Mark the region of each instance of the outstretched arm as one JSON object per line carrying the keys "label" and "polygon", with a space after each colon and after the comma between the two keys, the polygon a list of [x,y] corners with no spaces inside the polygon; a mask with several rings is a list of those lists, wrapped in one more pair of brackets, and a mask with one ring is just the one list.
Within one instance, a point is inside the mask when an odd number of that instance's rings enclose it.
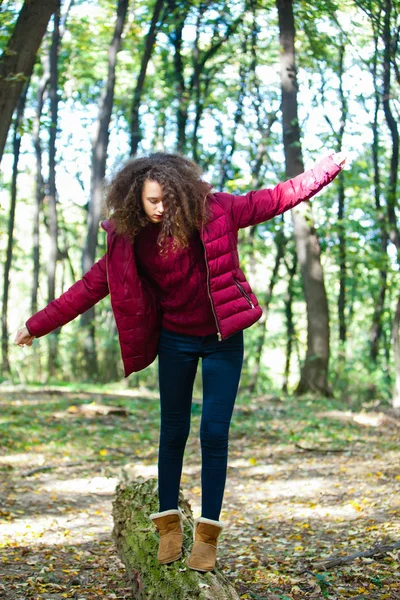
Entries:
{"label": "outstretched arm", "polygon": [[233,221],[239,229],[264,222],[292,208],[301,202],[310,198],[332,181],[341,170],[346,160],[344,153],[333,153],[318,162],[309,170],[292,179],[279,184],[274,188],[251,191],[242,196],[223,193],[216,193],[218,199],[230,213]]}
{"label": "outstretched arm", "polygon": [[69,322],[92,307],[109,293],[106,268],[106,256],[104,255],[100,260],[95,263],[85,275],[58,298],[52,301],[43,309],[36,313],[26,321],[26,326],[18,331],[15,341],[16,344],[21,345],[25,344],[31,345],[33,337],[40,337]]}

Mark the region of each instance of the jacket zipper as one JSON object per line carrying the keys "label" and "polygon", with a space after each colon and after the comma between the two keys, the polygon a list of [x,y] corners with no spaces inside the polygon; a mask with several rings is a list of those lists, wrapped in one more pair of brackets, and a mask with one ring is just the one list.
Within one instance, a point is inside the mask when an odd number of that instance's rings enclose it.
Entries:
{"label": "jacket zipper", "polygon": [[[204,227],[202,224],[202,233],[203,233],[202,237],[202,241],[204,250],[205,260],[207,272],[207,290],[211,305],[216,324],[217,328],[217,333],[218,341],[222,341],[222,336],[220,332],[219,326],[213,303],[209,286],[210,274],[208,264],[206,248],[204,241]],[[204,200],[204,202],[205,202],[207,195]]]}
{"label": "jacket zipper", "polygon": [[[109,282],[109,277],[108,270],[109,272],[108,261],[108,254],[109,250],[108,237],[108,233],[107,231],[106,242],[106,272],[107,282],[109,290],[110,298],[110,304],[111,302],[111,290]],[[111,305],[111,310],[112,308],[112,303]]]}
{"label": "jacket zipper", "polygon": [[236,285],[242,294],[248,302],[250,304],[251,308],[255,308],[253,303],[251,299],[247,293],[245,291],[243,287],[236,279],[237,278],[233,278]]}

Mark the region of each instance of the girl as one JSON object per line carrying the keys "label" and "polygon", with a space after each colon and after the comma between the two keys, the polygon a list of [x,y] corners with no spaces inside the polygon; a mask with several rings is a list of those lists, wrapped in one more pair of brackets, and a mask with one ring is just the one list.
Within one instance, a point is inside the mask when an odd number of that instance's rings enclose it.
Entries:
{"label": "girl", "polygon": [[343,154],[332,154],[319,162],[310,170],[271,189],[250,192],[242,196],[211,192],[212,186],[202,181],[199,166],[179,154],[157,153],[128,162],[111,183],[106,203],[110,218],[101,224],[107,235],[107,252],[83,277],[59,297],[29,319],[16,335],[16,344],[23,346],[65,324],[90,308],[109,293],[118,331],[125,376],[145,368],[158,356],[161,417],[158,469],[159,512],[149,515],[160,535],[158,559],[161,564],[170,563],[182,556],[182,514],[177,504],[184,451],[190,427],[192,392],[199,359],[202,358],[203,398],[200,436],[202,457],[202,513],[195,521],[194,543],[187,565],[192,569],[204,572],[214,570],[218,539],[224,524],[219,520],[226,479],[229,429],[243,363],[243,330],[261,318],[262,311],[239,265],[237,245],[239,229],[266,221],[308,199],[333,180],[346,161]]}

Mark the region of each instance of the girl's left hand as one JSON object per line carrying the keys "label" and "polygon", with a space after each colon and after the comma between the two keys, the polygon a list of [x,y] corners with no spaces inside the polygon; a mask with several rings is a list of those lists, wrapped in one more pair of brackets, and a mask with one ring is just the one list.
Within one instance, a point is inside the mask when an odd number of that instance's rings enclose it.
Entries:
{"label": "girl's left hand", "polygon": [[335,163],[342,168],[343,168],[345,164],[347,159],[347,155],[343,152],[339,152],[337,153],[333,153],[331,156]]}

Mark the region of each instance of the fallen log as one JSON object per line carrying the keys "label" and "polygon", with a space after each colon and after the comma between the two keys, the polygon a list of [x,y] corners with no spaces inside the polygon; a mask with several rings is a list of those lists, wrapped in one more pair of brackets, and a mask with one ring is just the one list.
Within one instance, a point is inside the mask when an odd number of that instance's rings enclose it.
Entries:
{"label": "fallen log", "polygon": [[133,597],[138,600],[239,600],[239,596],[225,576],[218,569],[218,562],[215,571],[203,574],[187,568],[186,561],[191,549],[193,537],[193,515],[189,504],[180,492],[179,505],[183,513],[184,531],[184,550],[182,558],[169,565],[159,565],[157,559],[158,535],[153,524],[149,518],[150,514],[158,511],[157,479],[148,479],[139,478],[133,482],[126,482],[118,484],[112,512],[114,521],[112,536],[119,556],[125,565],[132,587]]}
{"label": "fallen log", "polygon": [[126,416],[130,415],[127,409],[123,407],[117,406],[100,404],[95,402],[92,402],[88,404],[72,405],[67,409],[68,413],[81,413],[87,416],[106,416],[111,415]]}

